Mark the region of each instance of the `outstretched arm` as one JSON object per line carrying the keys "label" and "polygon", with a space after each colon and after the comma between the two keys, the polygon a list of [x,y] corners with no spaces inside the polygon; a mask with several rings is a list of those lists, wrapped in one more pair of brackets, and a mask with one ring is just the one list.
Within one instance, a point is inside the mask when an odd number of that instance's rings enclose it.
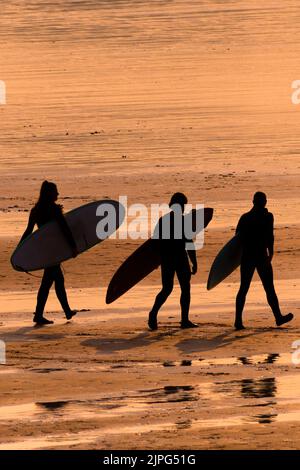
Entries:
{"label": "outstretched arm", "polygon": [[36,224],[35,215],[33,209],[32,209],[30,213],[27,227],[21,238],[19,243],[20,243],[31,234],[34,228],[35,222]]}

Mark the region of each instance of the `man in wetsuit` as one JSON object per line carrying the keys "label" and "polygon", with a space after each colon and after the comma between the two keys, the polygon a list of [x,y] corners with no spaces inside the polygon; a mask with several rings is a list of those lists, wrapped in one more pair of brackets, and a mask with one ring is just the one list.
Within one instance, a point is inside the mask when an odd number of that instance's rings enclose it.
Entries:
{"label": "man in wetsuit", "polygon": [[242,314],[246,298],[255,269],[256,269],[259,275],[266,293],[268,302],[273,312],[277,327],[292,320],[293,314],[282,315],[273,282],[273,271],[271,262],[273,257],[274,249],[274,236],[273,232],[274,220],[273,214],[266,209],[267,197],[263,192],[258,192],[254,194],[253,203],[253,208],[248,212],[242,215],[238,223],[235,233],[240,235],[243,247],[243,251],[240,270],[241,274],[241,284],[236,299],[236,309],[235,328],[238,330],[244,329],[242,318]]}
{"label": "man in wetsuit", "polygon": [[[187,202],[186,196],[181,193],[175,193],[172,197],[169,204],[171,212],[160,219],[155,229],[153,238],[157,238],[159,245],[161,260],[161,267],[162,287],[149,314],[148,325],[151,330],[157,330],[157,315],[159,310],[173,290],[175,272],[181,288],[181,296],[180,300],[181,308],[181,328],[191,328],[199,326],[189,321],[190,291],[190,284],[191,274],[196,274],[197,270],[197,262],[195,249],[186,250],[186,243],[193,244],[191,241],[186,239],[184,235],[183,218],[184,207]],[[191,260],[192,266],[192,271],[190,267],[189,259]]]}

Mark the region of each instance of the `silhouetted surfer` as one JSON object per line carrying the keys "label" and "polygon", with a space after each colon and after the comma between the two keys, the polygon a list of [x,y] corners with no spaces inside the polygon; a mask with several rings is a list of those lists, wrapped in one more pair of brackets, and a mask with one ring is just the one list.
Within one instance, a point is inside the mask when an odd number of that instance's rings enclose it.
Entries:
{"label": "silhouetted surfer", "polygon": [[[181,288],[181,296],[180,300],[181,308],[181,328],[190,328],[199,326],[189,321],[190,291],[190,284],[191,274],[197,273],[197,262],[195,250],[186,250],[186,243],[193,243],[184,237],[183,223],[183,217],[184,207],[187,202],[186,196],[181,193],[175,193],[172,197],[169,204],[170,208],[175,208],[171,212],[160,219],[156,227],[154,234],[154,238],[158,238],[158,243],[160,244],[161,264],[162,289],[157,296],[154,304],[149,316],[148,325],[151,330],[157,330],[157,315],[159,310],[173,290],[175,272]],[[192,263],[192,272],[190,266],[189,257]],[[182,230],[178,226],[178,220]]]}
{"label": "silhouetted surfer", "polygon": [[[32,233],[36,223],[39,228],[43,225],[52,220],[57,220],[60,226],[62,231],[71,247],[74,257],[78,254],[75,242],[63,215],[62,206],[55,203],[58,196],[57,186],[53,182],[44,181],[41,186],[39,199],[35,206],[31,210],[27,227],[20,241],[20,242]],[[60,265],[44,269],[44,273],[37,297],[37,303],[33,321],[38,325],[51,324],[54,322],[46,319],[43,315],[45,306],[51,286],[55,282],[55,289],[57,297],[69,321],[78,311],[70,309],[68,302],[64,284],[64,277]]]}
{"label": "silhouetted surfer", "polygon": [[273,232],[274,220],[273,215],[265,208],[267,201],[266,195],[260,191],[254,194],[253,203],[253,207],[249,212],[242,215],[239,221],[235,232],[241,236],[243,247],[243,251],[241,265],[241,285],[236,300],[236,309],[235,328],[239,330],[244,328],[242,320],[242,314],[246,298],[255,269],[257,269],[259,275],[266,293],[268,302],[274,314],[277,327],[292,320],[293,314],[282,315],[273,282],[273,271],[271,263],[274,251],[274,236]]}

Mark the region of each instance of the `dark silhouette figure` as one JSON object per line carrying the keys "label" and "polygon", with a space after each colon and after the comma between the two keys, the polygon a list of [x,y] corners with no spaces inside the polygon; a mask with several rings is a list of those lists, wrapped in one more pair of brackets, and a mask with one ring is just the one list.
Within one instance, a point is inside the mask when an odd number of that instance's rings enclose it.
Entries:
{"label": "dark silhouette figure", "polygon": [[[189,321],[190,291],[190,284],[191,274],[196,274],[197,270],[197,262],[195,249],[186,250],[186,243],[192,243],[192,241],[186,239],[184,235],[183,222],[183,217],[184,207],[187,202],[186,196],[181,193],[175,193],[172,197],[169,204],[172,211],[160,219],[155,229],[153,238],[158,240],[161,258],[161,269],[162,287],[149,314],[148,325],[151,330],[157,330],[157,315],[159,310],[173,290],[174,278],[176,273],[180,285],[181,291],[180,303],[181,307],[181,328],[190,328],[199,326]],[[190,267],[189,258],[192,263],[192,272]]]}
{"label": "dark silhouette figure", "polygon": [[[27,227],[20,241],[20,242],[32,233],[36,223],[39,228],[43,225],[52,220],[57,220],[60,226],[62,231],[71,247],[74,258],[77,254],[77,250],[75,241],[63,215],[62,206],[55,203],[58,196],[57,186],[53,182],[44,181],[41,187],[39,199],[35,206],[31,210]],[[40,325],[53,323],[53,321],[47,320],[43,315],[45,306],[49,293],[49,291],[53,283],[55,284],[55,289],[57,297],[69,321],[78,311],[70,309],[64,284],[64,277],[60,265],[56,265],[45,269],[37,297],[37,303],[33,321]]]}
{"label": "dark silhouette figure", "polygon": [[240,270],[241,274],[241,284],[236,299],[236,310],[235,327],[237,330],[244,329],[242,318],[242,314],[246,298],[255,269],[257,270],[265,290],[268,302],[273,312],[277,326],[281,325],[292,320],[293,314],[282,315],[279,305],[278,299],[274,288],[273,277],[273,271],[271,262],[274,254],[274,236],[273,231],[274,221],[273,214],[269,212],[266,208],[267,199],[265,194],[261,192],[257,192],[254,196],[253,201],[253,207],[249,212],[242,215],[238,223],[235,233],[240,235],[243,246],[243,251]]}

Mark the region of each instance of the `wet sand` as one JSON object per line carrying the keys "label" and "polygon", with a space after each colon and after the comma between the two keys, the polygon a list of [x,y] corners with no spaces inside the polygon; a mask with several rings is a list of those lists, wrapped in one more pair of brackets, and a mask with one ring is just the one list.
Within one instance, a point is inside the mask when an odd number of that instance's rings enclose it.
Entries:
{"label": "wet sand", "polygon": [[[80,310],[89,305],[91,311],[81,311],[72,322],[65,322],[53,294],[49,302],[49,318],[56,320],[53,326],[38,328],[32,327],[30,310],[35,296],[26,292],[10,293],[15,300],[13,312],[11,299],[1,294],[0,299],[6,311],[0,315],[1,335],[7,346],[7,365],[0,365],[0,391],[1,449],[32,448],[149,449],[153,448],[170,449],[191,448],[195,449],[298,448],[300,439],[298,421],[300,417],[299,368],[291,345],[300,337],[300,327],[297,319],[289,327],[275,328],[272,316],[266,307],[261,285],[254,283],[249,299],[245,316],[246,331],[236,332],[232,329],[234,284],[227,284],[215,289],[213,300],[202,284],[193,285],[193,300],[190,317],[199,324],[199,329],[184,331],[179,328],[178,293],[177,288],[160,315],[159,331],[150,333],[146,328],[147,313],[158,287],[145,286],[137,288],[111,306],[106,306],[95,289],[70,290],[70,298]],[[297,314],[299,310],[296,289],[286,289],[286,281],[279,281],[277,287],[285,308]]]}
{"label": "wet sand", "polygon": [[[281,5],[273,0],[263,7],[259,1],[143,1],[59,2],[44,3],[30,0],[23,5],[10,0],[2,6],[0,77],[7,84],[7,104],[0,107],[0,339],[6,342],[7,364],[0,364],[0,449],[18,448],[183,449],[298,449],[300,444],[299,427],[300,412],[299,367],[292,363],[292,343],[300,338],[298,311],[300,230],[298,107],[291,103],[291,82],[296,79],[300,49],[298,25],[299,7],[297,0],[288,0]],[[205,246],[198,254],[199,271],[193,279],[191,318],[201,326],[196,331],[179,330],[178,287],[162,311],[159,331],[150,333],[146,327],[147,314],[157,291],[160,275],[158,270],[116,303],[106,307],[104,302],[107,284],[120,263],[142,242],[130,240],[110,240],[63,265],[71,304],[82,310],[72,322],[66,323],[52,292],[47,307],[47,315],[56,321],[52,327],[33,328],[31,320],[39,278],[13,271],[8,260],[26,226],[28,212],[37,198],[41,181],[45,178],[56,181],[65,211],[94,200],[127,194],[129,203],[167,203],[174,190],[186,192],[191,204],[202,203],[215,209],[214,218],[206,231]],[[210,293],[204,287],[212,260],[223,244],[232,236],[240,214],[250,209],[252,194],[259,189],[267,192],[269,209],[275,216],[275,256],[273,262],[276,284],[283,312],[294,311],[295,319],[287,328],[276,329],[261,286],[255,275],[245,312],[246,331],[236,333],[232,328],[235,295],[238,288],[238,271]]]}

